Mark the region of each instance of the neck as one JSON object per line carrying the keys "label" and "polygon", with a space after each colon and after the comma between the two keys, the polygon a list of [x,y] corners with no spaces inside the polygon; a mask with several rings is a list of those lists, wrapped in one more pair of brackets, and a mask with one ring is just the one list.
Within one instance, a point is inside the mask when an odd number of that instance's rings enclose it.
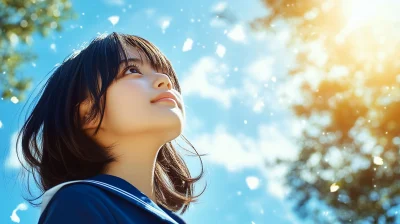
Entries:
{"label": "neck", "polygon": [[[145,136],[138,136],[134,137],[130,137],[126,140],[118,141],[118,144],[112,149],[112,153],[118,161],[108,164],[106,171],[104,173],[119,177],[130,183],[155,203],[156,203],[156,198],[154,190],[154,173],[157,156],[160,148],[162,147],[163,143],[153,137]],[[107,141],[106,137],[101,140],[103,141]]]}
{"label": "neck", "polygon": [[[156,199],[154,189],[154,168],[155,160],[151,161],[151,160],[146,161],[144,160],[138,161],[130,158],[124,155],[120,157],[118,162],[113,164],[109,164],[109,168],[105,173],[119,177],[125,180],[135,187],[155,203],[156,203]],[[133,163],[136,166],[132,166]]]}

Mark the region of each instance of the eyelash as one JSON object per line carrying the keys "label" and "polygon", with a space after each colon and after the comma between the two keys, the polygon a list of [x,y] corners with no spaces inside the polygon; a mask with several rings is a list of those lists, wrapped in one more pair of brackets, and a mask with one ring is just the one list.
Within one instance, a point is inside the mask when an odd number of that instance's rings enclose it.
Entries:
{"label": "eyelash", "polygon": [[132,64],[126,68],[123,73],[125,76],[125,73],[131,69],[132,68],[136,69],[138,72],[136,72],[142,74],[140,70],[136,64]]}

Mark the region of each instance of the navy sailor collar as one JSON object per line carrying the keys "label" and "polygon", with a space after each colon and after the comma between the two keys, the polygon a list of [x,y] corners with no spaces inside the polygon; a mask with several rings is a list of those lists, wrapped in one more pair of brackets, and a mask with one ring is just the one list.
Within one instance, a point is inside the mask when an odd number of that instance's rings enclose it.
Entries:
{"label": "navy sailor collar", "polygon": [[[167,213],[167,218],[174,220],[169,220],[175,223],[185,223],[180,217],[171,211],[160,204],[154,202],[142,192],[133,185],[124,179],[110,174],[99,174],[85,180],[90,181],[97,181],[102,182],[106,184],[113,185],[111,186],[104,186],[116,190],[112,192],[120,191],[114,187],[116,187],[125,192],[121,192],[125,196],[124,198],[147,210],[151,211],[154,214],[166,220],[165,214],[162,213]],[[141,201],[146,203],[140,203]],[[175,221],[176,218],[179,221]],[[122,196],[121,194],[118,195]]]}
{"label": "navy sailor collar", "polygon": [[86,179],[80,180],[68,181],[57,185],[47,190],[43,195],[43,199],[41,207],[41,214],[43,212],[52,198],[63,186],[79,182],[94,185],[97,187],[104,189],[140,207],[146,211],[146,212],[150,212],[154,215],[164,220],[168,220],[169,223],[178,224],[185,224],[184,220],[174,213],[160,204],[154,202],[142,192],[134,186],[127,181],[119,177],[113,175],[107,174],[98,174],[94,176]]}
{"label": "navy sailor collar", "polygon": [[143,201],[151,205],[156,208],[160,207],[159,206],[142,192],[133,185],[124,179],[117,176],[112,175],[108,174],[99,174],[97,175],[89,178],[86,180],[94,180],[103,182],[112,185],[132,194],[137,197],[141,199]]}

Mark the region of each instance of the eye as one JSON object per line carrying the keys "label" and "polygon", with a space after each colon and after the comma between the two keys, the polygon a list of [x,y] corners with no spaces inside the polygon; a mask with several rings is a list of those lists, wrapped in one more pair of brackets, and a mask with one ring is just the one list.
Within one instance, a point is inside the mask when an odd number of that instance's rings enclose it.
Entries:
{"label": "eye", "polygon": [[137,73],[142,74],[141,72],[136,65],[132,65],[130,66],[129,66],[125,69],[124,74],[124,76],[125,74],[126,76],[128,71],[132,73],[133,75],[133,73]]}

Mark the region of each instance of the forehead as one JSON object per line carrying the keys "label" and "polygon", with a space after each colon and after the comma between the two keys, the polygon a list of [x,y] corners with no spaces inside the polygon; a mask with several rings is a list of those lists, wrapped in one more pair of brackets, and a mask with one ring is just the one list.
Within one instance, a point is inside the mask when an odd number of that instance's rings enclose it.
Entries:
{"label": "forehead", "polygon": [[[142,50],[137,47],[128,44],[124,47],[125,53],[122,51],[120,52],[120,56],[121,60],[119,66],[119,70],[123,69],[124,67],[128,65],[129,62],[137,63],[141,65],[142,66],[148,64],[149,62],[146,55]],[[125,59],[125,54],[126,54],[126,58]]]}
{"label": "forehead", "polygon": [[172,68],[169,62],[161,52],[154,46],[145,42],[134,42],[132,43],[128,41],[122,45],[123,49],[120,52],[120,60],[119,69],[123,69],[123,67],[128,66],[130,61],[141,66],[150,66],[153,70],[167,74],[170,74]]}
{"label": "forehead", "polygon": [[[134,57],[139,58],[140,58],[140,54],[137,48],[131,45],[127,44],[124,48],[128,58]],[[126,59],[124,57],[124,55],[121,51],[121,56],[122,60]]]}
{"label": "forehead", "polygon": [[135,47],[129,44],[124,47],[125,49],[126,57],[128,58],[125,58],[125,56],[123,52],[120,53],[122,62],[126,60],[124,59],[138,59],[143,63],[144,63],[148,62],[147,58],[142,50],[139,50],[138,47]]}

